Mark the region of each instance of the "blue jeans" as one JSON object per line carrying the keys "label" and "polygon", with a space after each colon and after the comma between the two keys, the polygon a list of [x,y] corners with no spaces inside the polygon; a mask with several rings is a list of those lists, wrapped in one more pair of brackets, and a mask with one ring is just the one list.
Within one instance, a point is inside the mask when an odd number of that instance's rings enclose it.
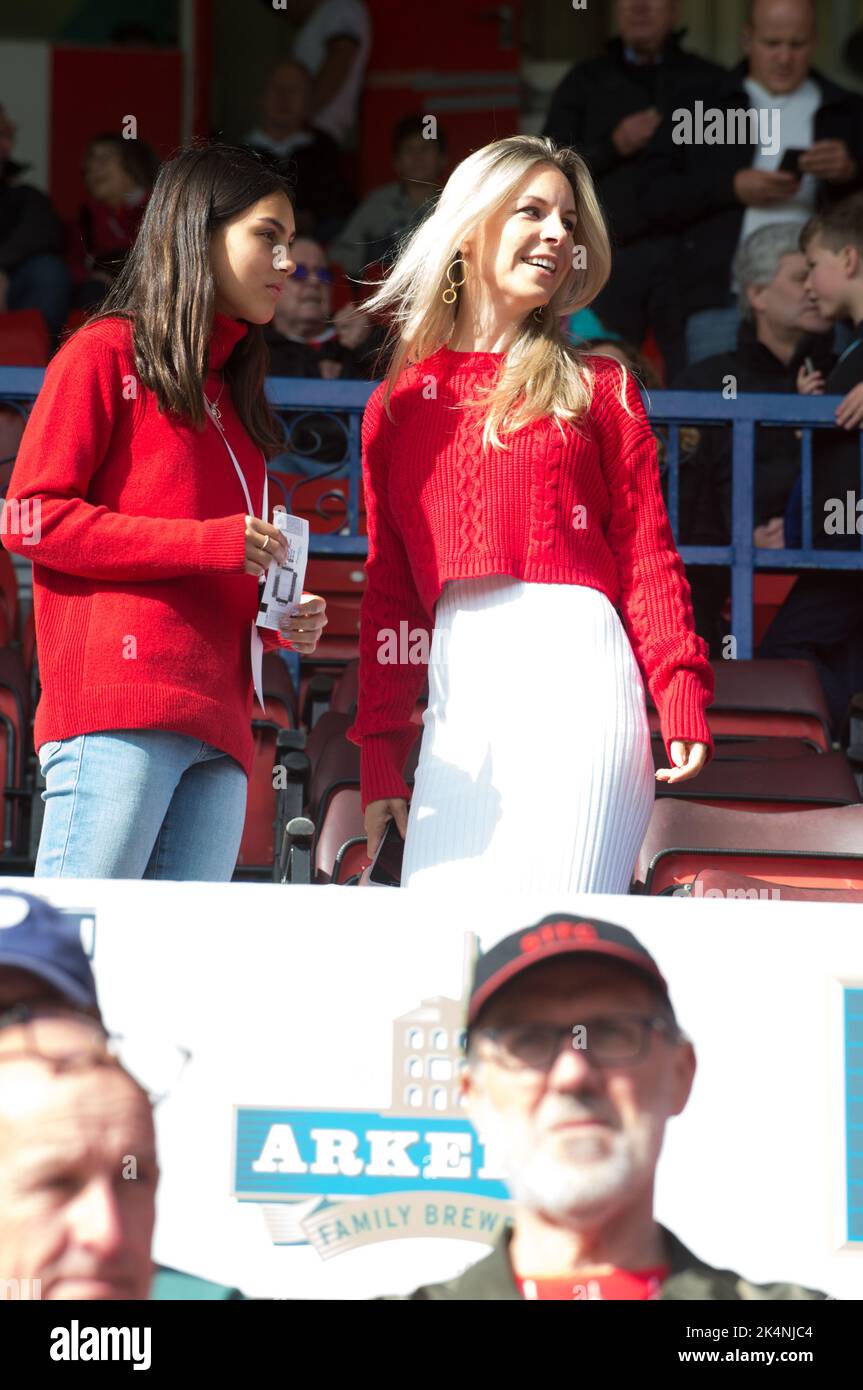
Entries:
{"label": "blue jeans", "polygon": [[687,318],[685,330],[687,364],[689,365],[721,353],[733,351],[737,345],[737,339],[741,321],[735,295],[728,307],[698,311]]}
{"label": "blue jeans", "polygon": [[241,766],[226,753],[189,736],[157,730],[122,730],[87,734],[43,744],[37,752],[45,781],[45,812],[34,876],[49,877],[231,881],[240,845],[246,812],[247,778]]}

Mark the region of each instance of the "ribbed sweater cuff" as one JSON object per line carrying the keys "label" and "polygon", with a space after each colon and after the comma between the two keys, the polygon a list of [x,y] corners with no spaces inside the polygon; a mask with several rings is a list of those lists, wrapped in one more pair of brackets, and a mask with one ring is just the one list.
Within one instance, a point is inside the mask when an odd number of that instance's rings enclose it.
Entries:
{"label": "ribbed sweater cuff", "polygon": [[397,733],[364,736],[361,743],[360,767],[361,805],[363,813],[369,803],[378,800],[394,798],[410,799],[410,789],[402,774],[405,759],[419,729],[408,736]]}
{"label": "ribbed sweater cuff", "polygon": [[708,747],[708,762],[712,759],[714,750],[713,738],[706,717],[706,709],[712,697],[697,673],[681,669],[676,675],[667,689],[661,704],[657,700],[657,705],[664,744],[672,767],[671,756],[671,743],[678,740],[705,743]]}
{"label": "ribbed sweater cuff", "polygon": [[240,514],[212,519],[202,522],[201,567],[204,571],[224,573],[237,573],[243,571],[245,559],[245,518]]}

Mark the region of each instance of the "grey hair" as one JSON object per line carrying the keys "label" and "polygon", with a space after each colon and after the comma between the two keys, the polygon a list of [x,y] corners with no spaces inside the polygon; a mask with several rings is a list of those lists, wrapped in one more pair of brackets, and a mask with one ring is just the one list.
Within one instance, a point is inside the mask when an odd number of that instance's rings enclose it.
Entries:
{"label": "grey hair", "polygon": [[800,225],[796,222],[785,221],[770,224],[751,233],[738,249],[733,262],[733,274],[738,287],[738,308],[742,319],[752,322],[754,313],[746,292],[748,287],[764,285],[770,282],[778,271],[781,259],[787,254],[800,254]]}

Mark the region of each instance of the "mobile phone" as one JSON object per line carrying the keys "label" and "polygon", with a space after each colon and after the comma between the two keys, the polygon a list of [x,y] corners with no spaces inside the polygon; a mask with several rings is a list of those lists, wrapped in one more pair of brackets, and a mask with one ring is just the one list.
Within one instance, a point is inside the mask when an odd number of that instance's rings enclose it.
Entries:
{"label": "mobile phone", "polygon": [[788,148],[784,153],[779,166],[779,172],[789,173],[794,174],[797,178],[802,178],[802,173],[799,167],[799,160],[801,155],[807,152],[804,148]]}
{"label": "mobile phone", "polygon": [[368,878],[369,883],[378,885],[400,887],[404,848],[404,841],[394,819],[390,819],[370,868]]}
{"label": "mobile phone", "polygon": [[808,355],[804,357],[803,365],[808,374],[812,374],[815,369],[813,359]]}

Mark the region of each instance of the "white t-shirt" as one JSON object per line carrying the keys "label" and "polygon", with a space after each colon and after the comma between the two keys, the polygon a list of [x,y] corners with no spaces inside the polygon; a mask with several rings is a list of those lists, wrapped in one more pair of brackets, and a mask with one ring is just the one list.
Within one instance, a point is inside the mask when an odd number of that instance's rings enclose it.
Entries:
{"label": "white t-shirt", "polygon": [[[814,117],[821,103],[820,89],[814,79],[808,78],[791,93],[775,95],[751,77],[746,77],[744,84],[752,106],[778,112],[779,132],[779,150],[773,153],[764,152],[760,143],[757,147],[751,168],[776,172],[787,149],[808,149],[814,141]],[[801,225],[815,212],[816,178],[810,174],[804,174],[793,197],[783,202],[760,206],[746,206],[738,246],[753,232],[764,226],[779,222],[796,222]],[[732,291],[738,288],[732,283]]]}
{"label": "white t-shirt", "polygon": [[296,37],[292,55],[309,70],[313,77],[319,73],[325,61],[329,41],[339,36],[350,36],[358,41],[359,47],[345,81],[326,106],[312,116],[312,124],[330,133],[341,145],[356,122],[363,77],[371,44],[371,22],[364,0],[321,0]]}

